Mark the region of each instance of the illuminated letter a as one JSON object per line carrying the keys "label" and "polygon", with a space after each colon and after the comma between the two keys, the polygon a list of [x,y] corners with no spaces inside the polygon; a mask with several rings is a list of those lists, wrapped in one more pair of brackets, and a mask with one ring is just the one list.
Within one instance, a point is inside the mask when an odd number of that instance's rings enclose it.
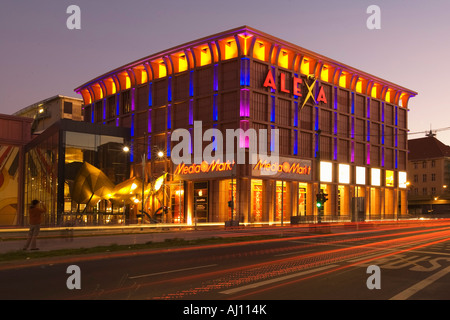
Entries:
{"label": "illuminated letter a", "polygon": [[276,90],[276,85],[271,71],[270,69],[267,75],[263,86],[266,87],[270,87],[275,90]]}
{"label": "illuminated letter a", "polygon": [[320,88],[317,99],[317,103],[320,102],[322,102],[326,104],[327,102],[327,101],[323,87],[320,87]]}

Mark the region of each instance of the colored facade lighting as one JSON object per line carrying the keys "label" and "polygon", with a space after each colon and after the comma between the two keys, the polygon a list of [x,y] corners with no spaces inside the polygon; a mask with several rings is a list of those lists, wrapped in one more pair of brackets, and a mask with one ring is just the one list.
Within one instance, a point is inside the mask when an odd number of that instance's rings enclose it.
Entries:
{"label": "colored facade lighting", "polygon": [[132,88],[130,93],[131,95],[131,110],[134,111],[135,111],[135,88]]}
{"label": "colored facade lighting", "polygon": [[250,59],[245,57],[243,58],[241,58],[240,83],[241,86],[250,86]]}
{"label": "colored facade lighting", "polygon": [[168,77],[168,102],[171,102],[172,100],[172,77]]}
{"label": "colored facade lighting", "polygon": [[271,109],[270,120],[271,122],[275,122],[275,110],[276,106],[275,99],[276,99],[275,96],[271,96]]}
{"label": "colored facade lighting", "polygon": [[151,107],[153,102],[152,96],[153,98],[152,91],[152,83],[149,83],[148,96],[148,107]]}
{"label": "colored facade lighting", "polygon": [[240,116],[243,117],[249,117],[250,115],[250,91],[247,89],[241,89],[240,94]]}
{"label": "colored facade lighting", "polygon": [[213,89],[214,91],[218,91],[219,87],[218,84],[218,64],[215,64],[214,67],[213,71],[214,75],[212,76],[214,76],[213,83]]}
{"label": "colored facade lighting", "polygon": [[193,125],[194,121],[193,116],[193,101],[191,98],[189,101],[189,125]]}
{"label": "colored facade lighting", "polygon": [[294,130],[294,136],[293,153],[294,155],[298,155],[298,130]]}
{"label": "colored facade lighting", "polygon": [[193,97],[194,95],[194,71],[190,71],[189,76],[189,93],[190,97]]}
{"label": "colored facade lighting", "polygon": [[[213,99],[213,121],[218,121],[218,106],[217,102],[218,96],[217,94],[214,94]],[[242,99],[241,102],[242,104]]]}

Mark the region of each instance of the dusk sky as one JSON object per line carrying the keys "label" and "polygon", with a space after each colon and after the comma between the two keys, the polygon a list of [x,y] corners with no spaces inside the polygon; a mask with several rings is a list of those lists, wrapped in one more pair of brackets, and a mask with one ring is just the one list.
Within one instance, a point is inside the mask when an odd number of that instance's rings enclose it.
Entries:
{"label": "dusk sky", "polygon": [[[450,127],[448,90],[450,70],[450,0],[435,0],[429,1],[407,0],[321,0],[313,1],[291,0],[261,0],[257,1],[233,0],[220,1],[212,0],[130,0],[126,1],[110,0],[2,0],[0,4],[1,73],[0,84],[0,113],[11,114],[34,103],[58,94],[79,97],[74,91],[76,87],[104,73],[145,56],[194,40],[230,29],[246,25],[417,92],[418,96],[411,99],[409,105],[409,119],[410,139],[423,137],[425,131]],[[65,12],[69,5],[78,5],[81,10],[81,30],[69,30],[65,24],[70,15]],[[370,15],[365,12],[370,5],[378,5],[381,10],[381,30],[369,30],[365,23]],[[450,130],[437,131],[437,138],[450,146]]]}

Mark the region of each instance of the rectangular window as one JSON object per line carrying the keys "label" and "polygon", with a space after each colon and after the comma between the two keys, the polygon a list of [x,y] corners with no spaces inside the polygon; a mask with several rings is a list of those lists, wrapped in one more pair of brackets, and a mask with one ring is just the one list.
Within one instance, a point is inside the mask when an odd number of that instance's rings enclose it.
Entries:
{"label": "rectangular window", "polygon": [[64,113],[71,114],[72,114],[72,106],[73,106],[72,102],[69,102],[65,101],[64,104]]}
{"label": "rectangular window", "polygon": [[131,101],[130,90],[123,92],[121,96],[122,110],[122,114],[126,114],[130,112],[131,110]]}

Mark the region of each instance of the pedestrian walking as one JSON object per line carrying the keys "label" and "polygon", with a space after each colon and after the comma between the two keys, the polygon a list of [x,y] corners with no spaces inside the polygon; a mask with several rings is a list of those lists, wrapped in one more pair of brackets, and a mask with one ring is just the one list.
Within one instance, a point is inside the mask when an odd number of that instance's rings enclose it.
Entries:
{"label": "pedestrian walking", "polygon": [[29,221],[30,227],[27,241],[23,249],[26,250],[30,247],[31,250],[40,250],[36,246],[37,237],[40,231],[40,225],[42,221],[42,217],[47,210],[44,204],[38,200],[33,200],[30,207],[29,212]]}

